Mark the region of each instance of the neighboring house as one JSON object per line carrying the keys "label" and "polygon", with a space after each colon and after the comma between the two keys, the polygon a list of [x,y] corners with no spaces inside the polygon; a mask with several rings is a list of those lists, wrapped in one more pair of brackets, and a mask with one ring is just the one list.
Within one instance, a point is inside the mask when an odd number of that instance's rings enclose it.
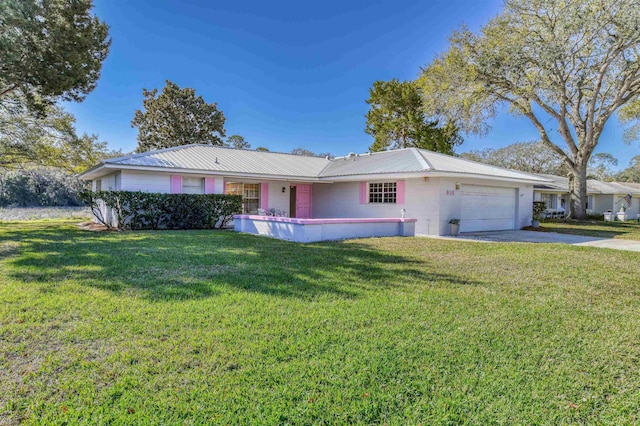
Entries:
{"label": "neighboring house", "polygon": [[545,178],[414,148],[347,156],[331,159],[270,152],[262,152],[196,144],[154,151],[106,160],[80,175],[82,179],[92,181],[94,190],[122,190],[170,193],[216,193],[239,194],[243,196],[243,213],[252,215],[275,208],[290,218],[402,218],[415,218],[415,234],[449,235],[449,219],[460,218],[460,232],[518,229],[531,224],[533,185],[547,183]]}
{"label": "neighboring house", "polygon": [[[587,183],[587,209],[589,213],[601,214],[607,211],[618,212],[623,205],[627,212],[629,218],[635,219],[640,212],[640,184],[636,184],[623,182],[605,182],[588,178]],[[548,211],[568,211],[569,207],[569,179],[566,177],[542,174],[538,175],[549,180],[549,182],[543,183],[539,183],[534,186],[534,200],[546,202]],[[625,197],[631,193],[631,206],[626,202]]]}

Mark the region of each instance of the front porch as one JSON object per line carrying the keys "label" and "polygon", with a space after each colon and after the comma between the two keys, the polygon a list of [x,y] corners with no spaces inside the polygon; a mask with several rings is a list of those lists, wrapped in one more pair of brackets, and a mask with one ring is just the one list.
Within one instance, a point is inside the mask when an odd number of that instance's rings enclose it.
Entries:
{"label": "front porch", "polygon": [[280,217],[242,214],[234,216],[234,231],[258,235],[262,235],[284,240],[303,243],[330,240],[339,240],[357,238],[401,236],[415,236],[415,225],[416,219],[406,218],[334,218],[316,219]]}

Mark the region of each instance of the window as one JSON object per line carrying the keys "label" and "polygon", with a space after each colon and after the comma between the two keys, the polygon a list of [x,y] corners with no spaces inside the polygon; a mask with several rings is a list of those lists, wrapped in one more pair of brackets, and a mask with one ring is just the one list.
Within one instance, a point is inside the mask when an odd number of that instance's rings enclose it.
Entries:
{"label": "window", "polygon": [[95,181],[95,191],[101,191],[102,189],[102,181],[103,180],[99,179]]}
{"label": "window", "polygon": [[397,189],[396,182],[383,182],[379,183],[369,183],[369,203],[396,203]]}
{"label": "window", "polygon": [[557,198],[557,194],[542,194],[541,200],[545,202],[546,204],[546,208],[549,209],[555,209],[557,205],[556,202]]}
{"label": "window", "polygon": [[243,199],[243,205],[242,209],[244,214],[257,213],[260,204],[260,184],[256,183],[243,183],[227,182],[225,188],[225,193],[233,195],[242,195]]}
{"label": "window", "polygon": [[182,192],[186,194],[204,194],[204,178],[183,177],[182,182]]}
{"label": "window", "polygon": [[586,208],[588,209],[592,209],[594,208],[593,199],[593,195],[588,195],[587,205]]}

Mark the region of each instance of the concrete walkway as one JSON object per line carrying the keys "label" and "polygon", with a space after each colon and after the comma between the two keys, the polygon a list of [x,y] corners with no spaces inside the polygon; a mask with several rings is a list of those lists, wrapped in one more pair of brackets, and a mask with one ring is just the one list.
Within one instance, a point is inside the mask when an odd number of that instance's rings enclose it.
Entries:
{"label": "concrete walkway", "polygon": [[640,241],[592,237],[579,235],[563,234],[552,232],[540,232],[530,231],[514,230],[512,231],[499,231],[468,233],[461,234],[457,237],[449,237],[457,239],[490,242],[518,242],[541,243],[555,243],[606,248],[621,250],[640,252]]}

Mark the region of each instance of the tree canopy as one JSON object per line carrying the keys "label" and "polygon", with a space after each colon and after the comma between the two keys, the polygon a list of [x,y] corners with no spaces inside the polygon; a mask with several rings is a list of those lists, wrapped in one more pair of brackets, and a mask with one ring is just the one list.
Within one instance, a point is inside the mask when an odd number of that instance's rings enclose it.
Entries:
{"label": "tree canopy", "polygon": [[[557,154],[569,169],[572,216],[584,217],[586,213],[586,180],[588,163],[608,120],[625,106],[630,108],[640,95],[640,9],[634,0],[569,1],[559,0],[506,0],[503,12],[492,20],[477,34],[463,27],[451,36],[449,49],[422,70],[418,83],[423,95],[423,104],[427,114],[454,121],[465,132],[483,133],[488,129],[487,123],[504,105],[513,114],[526,117],[539,132],[542,143]],[[632,125],[638,117],[626,112],[625,117]]]}
{"label": "tree canopy", "polygon": [[439,121],[428,121],[422,106],[422,100],[418,88],[414,82],[393,79],[389,81],[375,81],[370,91],[370,97],[366,102],[371,106],[366,116],[366,127],[365,132],[374,137],[374,142],[369,149],[374,152],[383,150],[416,147],[451,154],[455,145],[461,144],[462,140],[455,125],[448,123],[442,127],[438,127]]}
{"label": "tree canopy", "polygon": [[306,156],[323,157],[331,157],[333,156],[329,153],[315,153],[312,151],[308,149],[300,147],[294,149],[290,152],[293,154]]}
{"label": "tree canopy", "polygon": [[143,110],[136,110],[131,124],[133,128],[138,128],[138,146],[136,151],[140,152],[196,143],[224,146],[225,128],[225,117],[222,111],[218,110],[216,103],[208,103],[200,96],[196,96],[195,90],[191,88],[181,88],[176,84],[168,80],[160,95],[157,89],[149,90],[143,88]]}
{"label": "tree canopy", "polygon": [[628,168],[624,169],[615,175],[615,179],[618,181],[640,183],[640,155],[635,155],[631,160]]}
{"label": "tree canopy", "polygon": [[108,36],[108,26],[91,13],[92,0],[3,0],[0,5],[0,106],[4,106],[8,96],[24,100],[31,109],[43,113],[45,104],[51,104],[57,99],[80,101],[93,90],[100,75],[102,64],[108,53],[111,41]]}
{"label": "tree canopy", "polygon": [[237,149],[250,149],[251,145],[250,143],[245,140],[243,136],[237,135],[232,135],[227,138],[226,145]]}
{"label": "tree canopy", "polygon": [[74,173],[79,172],[92,166],[105,158],[121,155],[123,153],[108,151],[106,142],[99,141],[97,135],[86,135],[78,136],[74,127],[75,118],[56,104],[45,106],[42,115],[34,115],[20,99],[15,99],[13,103],[4,105],[12,110],[10,114],[0,109],[0,168],[20,168],[38,166],[56,167]]}
{"label": "tree canopy", "polygon": [[489,148],[462,153],[460,157],[504,168],[518,170],[530,173],[561,175],[566,171],[560,158],[556,155],[540,142],[523,142],[513,144],[497,149]]}
{"label": "tree canopy", "polygon": [[618,160],[614,156],[609,153],[596,153],[590,158],[588,166],[588,178],[604,181],[612,181],[614,178],[614,174],[613,167],[618,166]]}

